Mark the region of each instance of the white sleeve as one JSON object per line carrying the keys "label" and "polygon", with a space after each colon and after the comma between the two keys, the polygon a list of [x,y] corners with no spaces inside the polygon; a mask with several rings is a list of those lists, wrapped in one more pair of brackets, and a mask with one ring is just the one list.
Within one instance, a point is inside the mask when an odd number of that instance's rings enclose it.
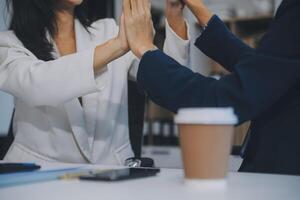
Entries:
{"label": "white sleeve", "polygon": [[188,66],[189,62],[189,53],[190,45],[189,26],[187,22],[186,22],[188,34],[188,40],[184,40],[174,32],[168,23],[167,19],[166,21],[166,39],[164,45],[164,52],[168,55],[172,57],[183,66]]}
{"label": "white sleeve", "polygon": [[93,66],[94,48],[62,57],[56,60],[46,62],[37,59],[31,52],[26,49],[21,47],[19,48],[0,44],[0,89],[13,95],[31,106],[56,106],[81,96],[98,91],[94,75]]}
{"label": "white sleeve", "polygon": [[[189,64],[189,53],[190,45],[189,26],[186,20],[188,39],[189,40],[184,40],[179,36],[175,33],[169,25],[167,19],[166,21],[166,39],[164,45],[164,53],[165,53],[173,58],[182,65],[184,66],[188,66]],[[136,80],[139,63],[140,60],[131,53],[132,64],[129,73],[129,77],[134,80]]]}
{"label": "white sleeve", "polygon": [[132,52],[129,52],[129,57],[131,65],[130,66],[129,72],[129,76],[128,76],[130,80],[136,81],[137,80],[137,76],[140,60],[139,58],[135,56]]}

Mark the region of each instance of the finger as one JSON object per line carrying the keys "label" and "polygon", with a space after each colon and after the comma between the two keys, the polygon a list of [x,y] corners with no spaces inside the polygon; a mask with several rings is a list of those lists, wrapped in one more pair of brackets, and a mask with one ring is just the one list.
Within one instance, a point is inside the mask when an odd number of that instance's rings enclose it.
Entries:
{"label": "finger", "polygon": [[146,9],[148,1],[146,0],[140,0],[141,4],[142,7],[145,12],[146,10]]}
{"label": "finger", "polygon": [[131,11],[132,15],[134,15],[138,13],[138,9],[137,2],[138,1],[140,0],[130,0],[131,7]]}
{"label": "finger", "polygon": [[121,15],[120,24],[120,30],[121,34],[125,34],[124,35],[122,35],[126,37],[125,22],[125,18],[124,14]]}
{"label": "finger", "polygon": [[120,27],[122,30],[125,26],[124,27],[125,23],[125,18],[123,12],[120,19]]}
{"label": "finger", "polygon": [[124,14],[122,13],[119,19],[120,19],[119,24],[119,33],[122,31],[123,27],[123,22]]}
{"label": "finger", "polygon": [[125,18],[129,18],[131,15],[130,0],[123,0],[123,12],[125,16]]}
{"label": "finger", "polygon": [[151,15],[150,12],[151,14],[150,8],[151,10],[151,4],[149,0],[142,0],[143,4],[143,8],[145,12],[147,15]]}
{"label": "finger", "polygon": [[137,5],[138,13],[140,13],[140,14],[145,12],[144,6],[143,3],[144,5],[144,0],[137,0]]}

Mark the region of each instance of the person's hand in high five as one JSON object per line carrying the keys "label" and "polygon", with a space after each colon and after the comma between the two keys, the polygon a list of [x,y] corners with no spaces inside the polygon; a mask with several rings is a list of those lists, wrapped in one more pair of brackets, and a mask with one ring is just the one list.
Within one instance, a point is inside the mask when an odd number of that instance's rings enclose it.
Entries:
{"label": "person's hand in high five", "polygon": [[126,35],[125,28],[125,18],[123,13],[120,18],[119,30],[118,37],[117,35],[116,39],[119,44],[121,49],[122,49],[123,53],[124,54],[128,52],[130,50]]}
{"label": "person's hand in high five", "polygon": [[188,39],[187,27],[185,19],[183,15],[184,4],[183,1],[177,0],[166,0],[166,11],[165,11],[168,23],[174,32],[183,39],[186,40]]}
{"label": "person's hand in high five", "polygon": [[149,0],[123,0],[123,11],[125,18],[125,27],[127,39],[131,50],[137,57],[142,58],[143,54],[150,50],[155,48],[153,41],[153,23],[151,17]]}
{"label": "person's hand in high five", "polygon": [[198,21],[201,26],[206,26],[211,18],[212,18],[213,14],[212,13],[206,6],[203,2],[202,0],[182,0],[193,13],[196,17]]}

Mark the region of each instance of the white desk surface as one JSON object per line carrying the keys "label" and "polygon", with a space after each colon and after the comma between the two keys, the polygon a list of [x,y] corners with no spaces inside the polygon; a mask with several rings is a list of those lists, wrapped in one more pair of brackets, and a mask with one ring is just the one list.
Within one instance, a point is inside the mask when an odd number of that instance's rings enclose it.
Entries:
{"label": "white desk surface", "polygon": [[[155,177],[111,183],[103,182],[92,182],[75,180],[63,181],[55,181],[18,186],[0,189],[0,200],[56,200],[91,200],[95,199],[104,200],[158,200],[162,199],[171,200],[261,200],[300,200],[300,176],[286,176],[258,174],[236,173],[230,173],[228,179],[228,187],[226,191],[210,190],[204,190],[203,188],[189,187],[183,183],[183,174],[182,170],[172,169],[162,169],[161,173]],[[44,168],[55,168],[59,166],[50,166]],[[103,166],[97,166],[97,168],[103,168]]]}

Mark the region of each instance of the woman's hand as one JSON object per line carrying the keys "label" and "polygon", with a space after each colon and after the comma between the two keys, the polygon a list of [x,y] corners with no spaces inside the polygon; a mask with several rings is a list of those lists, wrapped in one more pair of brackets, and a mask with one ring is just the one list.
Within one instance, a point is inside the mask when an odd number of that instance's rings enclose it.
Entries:
{"label": "woman's hand", "polygon": [[186,40],[188,39],[187,28],[184,16],[183,17],[183,12],[184,6],[183,2],[179,0],[166,0],[166,14],[167,20],[170,26],[178,36],[179,36],[183,39]]}
{"label": "woman's hand", "polygon": [[126,35],[125,26],[125,19],[123,13],[120,19],[120,23],[118,36],[112,39],[101,45],[99,45],[95,48],[94,57],[94,71],[97,72],[101,70],[105,66],[112,61],[122,56],[128,52],[130,50]]}
{"label": "woman's hand", "polygon": [[149,0],[123,0],[123,10],[125,18],[125,27],[127,39],[131,50],[137,57],[141,58],[145,52],[149,51],[155,47],[153,43],[153,25],[150,12],[150,5]]}
{"label": "woman's hand", "polygon": [[198,21],[201,26],[206,26],[213,15],[210,10],[206,7],[202,0],[182,0],[193,13],[196,17]]}
{"label": "woman's hand", "polygon": [[125,21],[124,14],[122,14],[120,20],[119,31],[118,35],[115,39],[116,44],[119,46],[120,50],[120,54],[123,55],[125,54],[130,50],[125,30]]}

